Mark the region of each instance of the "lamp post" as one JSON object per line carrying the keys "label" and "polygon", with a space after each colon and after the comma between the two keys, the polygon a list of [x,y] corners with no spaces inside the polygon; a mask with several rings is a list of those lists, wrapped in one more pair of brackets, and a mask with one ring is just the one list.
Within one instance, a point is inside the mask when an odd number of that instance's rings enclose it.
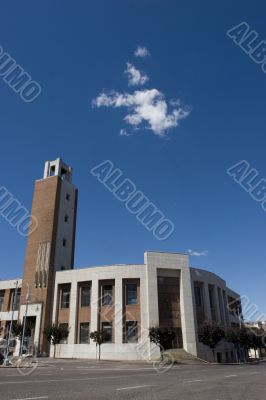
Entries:
{"label": "lamp post", "polygon": [[30,298],[29,289],[29,285],[27,285],[28,288],[26,298],[26,306],[24,318],[23,323],[23,331],[20,346],[19,356],[21,357],[23,352],[23,347],[25,338],[26,322],[27,317],[28,309]]}
{"label": "lamp post", "polygon": [[13,298],[12,305],[12,312],[11,319],[8,336],[7,345],[5,355],[4,366],[10,365],[9,364],[9,357],[8,359],[9,349],[10,339],[12,334],[13,326],[14,314],[15,310],[15,306],[17,303],[18,285],[18,281],[16,281],[15,293]]}

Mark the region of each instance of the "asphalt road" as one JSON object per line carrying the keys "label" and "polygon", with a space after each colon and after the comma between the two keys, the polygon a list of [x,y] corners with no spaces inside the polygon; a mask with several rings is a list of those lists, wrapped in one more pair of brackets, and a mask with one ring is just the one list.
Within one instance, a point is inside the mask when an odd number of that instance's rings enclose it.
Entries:
{"label": "asphalt road", "polygon": [[143,363],[101,362],[70,360],[72,361],[63,360],[53,361],[47,360],[41,362],[34,371],[27,369],[20,370],[16,369],[0,369],[0,399],[11,400],[71,399],[114,400],[112,399],[143,400],[225,400],[260,400],[266,398],[266,362],[254,365],[209,365],[175,366],[168,370],[156,371],[151,364]]}

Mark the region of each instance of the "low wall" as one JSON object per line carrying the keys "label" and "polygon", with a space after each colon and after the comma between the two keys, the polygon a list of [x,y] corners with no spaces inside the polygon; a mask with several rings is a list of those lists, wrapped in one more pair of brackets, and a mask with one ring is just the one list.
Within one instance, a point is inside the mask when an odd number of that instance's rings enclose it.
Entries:
{"label": "low wall", "polygon": [[[101,345],[101,359],[106,360],[115,360],[120,361],[124,360],[133,361],[137,361],[141,360],[144,361],[159,360],[160,354],[158,347],[154,345],[149,343],[127,344],[117,344],[105,343]],[[57,345],[56,352],[56,358],[66,358],[89,359],[96,360],[96,346],[95,342],[90,344],[61,344]],[[51,346],[50,353],[50,357],[53,357],[54,351],[53,345]],[[99,349],[97,346],[97,356]]]}

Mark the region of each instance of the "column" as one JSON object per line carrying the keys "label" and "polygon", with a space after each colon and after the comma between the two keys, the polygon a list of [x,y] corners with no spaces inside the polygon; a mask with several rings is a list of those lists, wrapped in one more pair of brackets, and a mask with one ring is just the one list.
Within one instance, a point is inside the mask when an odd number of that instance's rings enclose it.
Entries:
{"label": "column", "polygon": [[113,320],[114,325],[113,327],[114,331],[115,343],[118,344],[122,344],[123,342],[123,279],[121,278],[116,278],[115,281],[115,311],[114,322]]}
{"label": "column", "polygon": [[70,335],[69,333],[68,343],[71,344],[75,344],[76,340],[76,329],[77,313],[78,293],[78,283],[76,282],[72,282],[71,286],[70,305],[69,323]]}
{"label": "column", "polygon": [[53,324],[55,324],[57,323],[56,318],[57,320],[58,306],[58,299],[59,291],[58,284],[56,281],[54,285],[54,290],[53,305],[53,309],[52,320]]}
{"label": "column", "polygon": [[229,315],[227,299],[225,290],[223,290],[222,293],[223,306],[224,308],[225,322],[226,326],[229,326]]}
{"label": "column", "polygon": [[94,275],[92,278],[91,295],[91,316],[90,331],[93,332],[98,330],[98,322],[99,302],[99,283],[97,277],[97,275]]}
{"label": "column", "polygon": [[[150,342],[148,334],[149,334],[149,328],[154,327],[159,327],[158,295],[157,278],[157,270],[156,265],[154,262],[154,256],[147,253],[145,253],[146,282],[146,290],[143,292],[141,292],[142,301],[145,301],[143,294],[147,295],[146,296],[146,306],[147,306],[146,323],[147,330],[142,329],[142,341],[139,347],[139,351],[144,359],[157,359],[160,355],[159,350],[157,346]],[[143,317],[143,312],[142,315],[142,323],[145,323]],[[144,303],[140,305],[144,308]]]}
{"label": "column", "polygon": [[216,320],[219,325],[220,325],[222,321],[221,320],[221,313],[218,294],[218,287],[216,286],[214,286],[214,291],[213,289],[214,295],[214,302],[216,314]]}
{"label": "column", "polygon": [[210,307],[209,290],[208,283],[203,282],[203,296],[204,306],[205,320],[210,322],[211,321],[212,321],[211,309]]}
{"label": "column", "polygon": [[196,334],[195,317],[194,312],[192,291],[190,270],[188,266],[181,268],[180,287],[180,300],[181,322],[182,326],[183,346],[186,351],[196,356],[197,354],[197,345]]}

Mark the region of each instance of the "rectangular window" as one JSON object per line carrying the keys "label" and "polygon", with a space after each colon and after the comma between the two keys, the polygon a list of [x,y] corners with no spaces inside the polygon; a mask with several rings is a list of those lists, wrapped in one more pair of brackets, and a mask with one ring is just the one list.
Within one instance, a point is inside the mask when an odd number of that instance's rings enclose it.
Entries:
{"label": "rectangular window", "polygon": [[62,180],[66,180],[67,178],[67,171],[63,168],[61,168],[61,176]]}
{"label": "rectangular window", "polygon": [[66,247],[67,241],[64,237],[63,242],[63,247]]}
{"label": "rectangular window", "polygon": [[66,200],[69,201],[70,199],[70,194],[68,193],[66,193]]}
{"label": "rectangular window", "polygon": [[66,309],[69,308],[70,304],[70,289],[68,288],[63,288],[61,291],[61,307],[62,309]]}
{"label": "rectangular window", "polygon": [[112,323],[110,322],[102,322],[102,331],[106,333],[106,338],[105,342],[107,343],[108,342],[112,342]]}
{"label": "rectangular window", "polygon": [[12,289],[10,294],[9,305],[9,311],[15,310],[13,311],[18,311],[20,303],[20,297],[21,289],[18,289],[17,292],[17,296],[16,294],[16,290],[14,289]]}
{"label": "rectangular window", "polygon": [[210,307],[213,308],[214,308],[214,304],[213,291],[212,287],[209,287],[209,295]]}
{"label": "rectangular window", "polygon": [[112,304],[112,285],[104,285],[102,291],[102,305],[105,306],[111,306]]}
{"label": "rectangular window", "polygon": [[81,287],[81,307],[89,307],[90,305],[90,287],[84,286],[85,287]]}
{"label": "rectangular window", "polygon": [[126,284],[126,305],[137,305],[137,284],[128,284],[130,283]]}
{"label": "rectangular window", "polygon": [[134,343],[138,342],[138,325],[137,321],[126,321],[126,343]]}
{"label": "rectangular window", "polygon": [[0,292],[0,312],[3,311],[4,299],[4,292]]}
{"label": "rectangular window", "polygon": [[64,218],[64,222],[67,223],[69,219],[67,214],[66,216],[65,214]]}
{"label": "rectangular window", "polygon": [[51,166],[50,168],[49,175],[50,177],[55,176],[55,166]]}
{"label": "rectangular window", "polygon": [[196,306],[198,307],[202,307],[203,305],[202,296],[202,292],[201,287],[197,286],[195,286],[195,294]]}
{"label": "rectangular window", "polygon": [[13,306],[15,311],[18,311],[19,310],[20,302],[21,293],[21,289],[19,289],[18,288],[17,293],[16,297],[14,292],[14,302]]}
{"label": "rectangular window", "polygon": [[80,323],[80,330],[79,343],[82,344],[89,344],[90,342],[90,323]]}

